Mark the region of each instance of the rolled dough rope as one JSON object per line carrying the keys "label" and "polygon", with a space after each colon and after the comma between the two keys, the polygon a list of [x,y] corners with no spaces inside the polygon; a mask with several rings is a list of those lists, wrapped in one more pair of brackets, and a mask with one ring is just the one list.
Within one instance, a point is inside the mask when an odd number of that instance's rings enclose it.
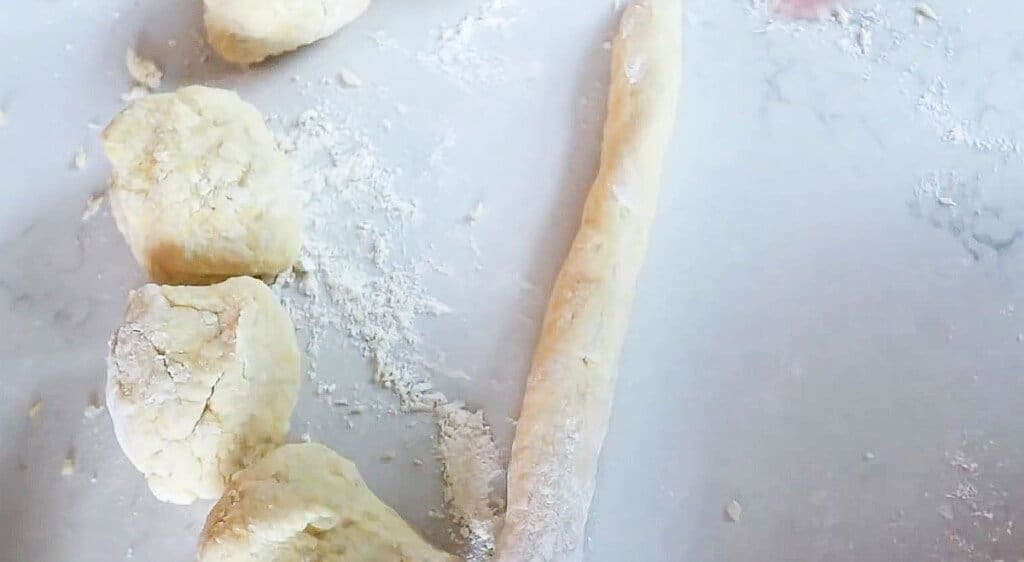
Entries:
{"label": "rolled dough rope", "polygon": [[507,515],[497,545],[497,562],[567,562],[581,560],[585,525],[594,490],[599,453],[607,431],[620,353],[626,333],[637,279],[645,256],[650,228],[654,218],[664,156],[674,126],[681,70],[681,0],[633,0],[623,13],[613,50],[607,116],[605,124],[600,167],[585,204],[581,225],[556,280],[528,377],[509,467]]}

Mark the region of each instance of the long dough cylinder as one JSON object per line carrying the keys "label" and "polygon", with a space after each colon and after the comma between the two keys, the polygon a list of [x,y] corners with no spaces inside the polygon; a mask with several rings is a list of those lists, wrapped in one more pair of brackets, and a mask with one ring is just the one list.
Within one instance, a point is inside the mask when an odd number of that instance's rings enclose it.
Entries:
{"label": "long dough cylinder", "polygon": [[608,106],[599,171],[586,200],[580,228],[554,285],[527,382],[509,466],[507,516],[497,544],[497,562],[568,562],[581,560],[585,525],[594,490],[599,454],[607,431],[621,349],[626,335],[637,279],[646,254],[650,227],[654,219],[665,151],[675,123],[681,68],[681,8],[679,0],[634,0],[624,11],[613,48]]}

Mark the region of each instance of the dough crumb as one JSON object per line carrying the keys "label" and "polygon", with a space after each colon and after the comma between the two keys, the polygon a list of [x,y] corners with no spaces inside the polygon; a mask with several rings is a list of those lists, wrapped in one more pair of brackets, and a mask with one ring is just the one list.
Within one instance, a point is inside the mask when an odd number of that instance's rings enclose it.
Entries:
{"label": "dough crumb", "polygon": [[127,71],[137,85],[153,90],[159,87],[164,73],[160,69],[153,61],[141,57],[136,53],[134,49],[130,48],[126,51],[125,60]]}
{"label": "dough crumb", "polygon": [[832,14],[837,23],[838,23],[842,26],[848,25],[850,21],[850,15],[848,11],[841,6],[837,6],[833,8]]}
{"label": "dough crumb", "polygon": [[479,221],[485,212],[485,208],[483,202],[478,202],[474,208],[466,217],[466,222],[472,225]]}
{"label": "dough crumb", "polygon": [[351,88],[357,88],[363,85],[361,77],[350,69],[345,68],[341,70],[338,77],[342,85]]}
{"label": "dough crumb", "polygon": [[62,463],[61,470],[61,475],[65,477],[73,475],[75,470],[75,460],[70,452],[64,459]]}
{"label": "dough crumb", "polygon": [[81,216],[81,221],[86,222],[92,218],[99,210],[104,199],[104,193],[98,193],[92,195],[88,200]]}
{"label": "dough crumb", "polygon": [[725,515],[730,522],[738,522],[741,518],[743,509],[740,503],[734,499],[727,504],[725,508]]}
{"label": "dough crumb", "polygon": [[89,404],[85,407],[83,413],[83,417],[88,420],[94,419],[103,413],[106,409],[105,405]]}
{"label": "dough crumb", "polygon": [[146,96],[150,93],[148,89],[144,87],[135,85],[128,92],[122,93],[120,97],[122,101],[128,103],[142,98]]}
{"label": "dough crumb", "polygon": [[857,40],[858,47],[863,55],[868,55],[870,53],[872,42],[872,35],[871,30],[865,27],[861,27],[858,33]]}
{"label": "dough crumb", "polygon": [[871,461],[875,459],[876,457],[874,453],[870,451],[867,451],[863,453],[862,457],[864,461]]}
{"label": "dough crumb", "polygon": [[73,167],[77,170],[81,170],[85,168],[88,160],[87,155],[83,149],[79,149],[75,154],[72,161]]}
{"label": "dough crumb", "polygon": [[915,16],[917,25],[921,25],[926,20],[936,22],[939,20],[938,16],[931,6],[923,2],[919,2],[914,7]]}
{"label": "dough crumb", "polygon": [[43,400],[36,400],[30,407],[27,412],[27,417],[30,419],[35,418],[40,412],[43,406]]}

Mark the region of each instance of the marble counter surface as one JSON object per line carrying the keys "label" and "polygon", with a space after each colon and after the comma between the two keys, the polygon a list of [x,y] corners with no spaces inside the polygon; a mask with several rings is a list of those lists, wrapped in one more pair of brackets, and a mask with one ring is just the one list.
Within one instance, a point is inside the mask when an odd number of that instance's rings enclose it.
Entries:
{"label": "marble counter surface", "polygon": [[[1024,387],[1024,262],[1017,242],[1024,230],[1024,108],[1024,35],[1014,0],[929,0],[938,21],[919,16],[912,1],[852,3],[845,17],[818,22],[787,22],[756,0],[689,0],[683,98],[650,253],[641,283],[588,533],[588,561],[1012,561],[1024,556],[1024,418],[1018,407]],[[285,121],[325,100],[344,109],[400,174],[395,189],[417,200],[421,214],[407,251],[428,252],[451,273],[426,278],[427,289],[454,312],[421,325],[426,346],[443,351],[445,366],[469,378],[437,377],[446,394],[484,411],[503,452],[509,446],[524,375],[548,289],[564,253],[597,158],[610,33],[617,9],[611,0],[375,1],[367,14],[335,37],[246,72],[229,67],[204,50],[197,3],[55,0],[20,3],[0,43],[0,314],[0,561],[177,561],[191,559],[209,502],[183,507],[158,503],[116,446],[108,416],[84,417],[86,406],[103,399],[106,340],[121,316],[127,292],[144,282],[104,206],[88,221],[81,218],[90,197],[103,191],[110,171],[98,141],[99,129],[123,106],[125,49],[132,46],[166,70],[162,91],[195,82],[234,88],[263,111]],[[353,458],[380,496],[439,544],[451,546],[449,525],[444,519],[429,416],[385,415],[348,423],[306,380],[292,426]],[[342,345],[321,359],[321,377],[341,385],[369,384],[370,368],[353,348]],[[359,74],[359,88],[323,87],[343,69]],[[466,237],[462,220],[480,202],[484,209]],[[723,510],[733,499],[743,507],[739,521],[730,521]],[[66,456],[75,458],[74,474],[60,474]]]}

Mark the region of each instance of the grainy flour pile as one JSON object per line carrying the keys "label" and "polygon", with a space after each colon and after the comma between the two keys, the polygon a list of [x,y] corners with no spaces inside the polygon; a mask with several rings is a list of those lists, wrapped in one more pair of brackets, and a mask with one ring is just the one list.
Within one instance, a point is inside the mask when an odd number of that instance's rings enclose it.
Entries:
{"label": "grainy flour pile", "polygon": [[482,412],[470,412],[459,403],[451,402],[432,384],[427,363],[422,355],[417,319],[449,313],[449,307],[427,294],[421,279],[430,266],[425,259],[410,259],[400,251],[402,237],[417,211],[416,203],[394,190],[399,171],[386,165],[366,133],[353,126],[349,118],[325,104],[304,112],[295,123],[278,123],[282,131],[278,142],[294,163],[306,223],[302,254],[298,264],[275,280],[272,286],[307,339],[307,377],[317,380],[320,395],[330,394],[336,387],[318,367],[319,351],[330,342],[342,341],[352,346],[371,362],[375,381],[394,392],[404,412],[433,412],[439,427],[438,452],[444,476],[444,495],[451,518],[460,528],[455,538],[465,546],[464,558],[483,561],[493,548],[493,528],[502,504],[492,484],[502,475],[496,448]]}
{"label": "grainy flour pile", "polygon": [[400,197],[393,189],[396,172],[383,164],[370,140],[324,106],[303,113],[294,126],[287,128],[280,143],[293,162],[304,203],[305,235],[300,261],[290,272],[278,277],[274,285],[302,331],[307,333],[310,361],[307,374],[316,379],[318,371],[316,360],[328,328],[343,332],[367,359],[373,361],[376,380],[396,392],[405,410],[428,410],[446,400],[428,381],[415,353],[419,337],[413,322],[418,315],[443,313],[447,307],[425,294],[415,266],[391,260],[392,239],[401,234],[416,210],[412,201]]}
{"label": "grainy flour pile", "polygon": [[467,560],[484,560],[492,550],[497,521],[496,515],[503,507],[501,498],[495,495],[493,482],[504,475],[498,461],[490,428],[486,425],[482,412],[471,413],[457,402],[439,407],[439,441],[438,448],[441,458],[446,459],[443,465],[445,486],[444,495],[452,518],[459,526],[461,535],[459,539],[467,545]]}
{"label": "grainy flour pile", "polygon": [[504,29],[513,24],[518,18],[517,0],[488,0],[454,24],[440,27],[434,31],[434,40],[431,45],[418,53],[417,59],[426,66],[439,71],[463,86],[469,88],[476,86],[498,83],[505,80],[505,59],[499,55],[482,51],[472,44],[473,38],[485,30]]}

